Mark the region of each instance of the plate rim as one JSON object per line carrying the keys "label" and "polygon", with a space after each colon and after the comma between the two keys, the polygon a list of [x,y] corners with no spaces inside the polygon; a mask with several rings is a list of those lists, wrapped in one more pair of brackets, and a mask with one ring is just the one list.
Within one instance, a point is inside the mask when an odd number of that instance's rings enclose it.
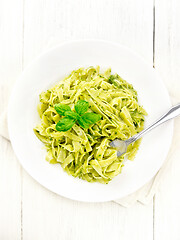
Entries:
{"label": "plate rim", "polygon": [[[72,197],[62,194],[61,194],[48,186],[41,182],[38,177],[33,175],[26,167],[23,163],[18,156],[19,155],[16,150],[13,143],[14,140],[12,134],[11,130],[10,111],[12,103],[14,93],[16,86],[18,83],[23,77],[27,70],[33,66],[38,60],[47,55],[52,51],[56,49],[73,43],[90,42],[96,43],[96,42],[108,44],[116,46],[124,49],[131,53],[133,53],[136,57],[140,59],[149,67],[150,67],[150,65],[139,53],[124,45],[120,44],[116,42],[98,39],[81,39],[79,40],[65,41],[45,50],[31,61],[30,62],[23,70],[20,74],[19,76],[16,80],[13,86],[13,88],[11,92],[8,104],[7,112],[7,116],[8,130],[11,143],[14,152],[19,162],[28,175],[29,175],[37,182],[42,186],[47,189],[63,197],[67,198],[81,202],[102,202],[115,201],[123,198],[137,191],[152,179],[154,178],[154,177],[161,168],[166,159],[172,143],[173,135],[174,124],[174,120],[171,121],[171,131],[169,134],[169,139],[170,139],[168,147],[166,151],[165,157],[160,167],[153,176],[152,176],[145,182],[135,190],[131,191],[129,191],[129,193],[122,197],[113,199],[111,198],[107,198],[103,200],[102,199],[98,200],[97,199],[93,201],[92,198],[90,201],[82,199]],[[170,106],[172,105],[170,97],[167,89],[159,73],[156,69],[152,67],[152,69],[158,77],[158,79],[163,87],[168,101]]]}

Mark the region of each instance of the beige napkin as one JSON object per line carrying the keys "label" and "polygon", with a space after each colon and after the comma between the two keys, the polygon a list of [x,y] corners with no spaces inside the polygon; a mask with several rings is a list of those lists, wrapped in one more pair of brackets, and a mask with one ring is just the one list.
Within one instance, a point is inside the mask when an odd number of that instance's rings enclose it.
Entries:
{"label": "beige napkin", "polygon": [[[175,149],[171,147],[171,149],[167,158],[163,165],[159,171],[151,181],[147,183],[141,188],[135,192],[121,199],[114,200],[114,202],[115,202],[125,207],[129,207],[133,205],[134,203],[139,202],[143,204],[148,204],[152,199],[157,190],[158,187],[160,183],[163,179],[163,176],[168,172],[169,166],[172,160],[170,156],[172,156],[171,152],[174,151],[175,151]],[[8,140],[9,140],[9,137],[7,123],[7,116],[6,112],[2,112],[4,113],[0,114],[0,135]],[[48,45],[48,47],[52,47],[53,44],[53,46],[57,43],[59,43],[59,41],[55,41],[53,38],[52,40]]]}

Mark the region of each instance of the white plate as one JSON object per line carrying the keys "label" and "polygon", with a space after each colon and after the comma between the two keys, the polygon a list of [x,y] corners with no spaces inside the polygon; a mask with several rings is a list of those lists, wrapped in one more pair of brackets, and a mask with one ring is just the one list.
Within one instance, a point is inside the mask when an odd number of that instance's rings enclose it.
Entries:
{"label": "white plate", "polygon": [[28,173],[41,184],[50,190],[58,194],[68,198],[81,201],[96,202],[100,202],[118,199],[123,197],[137,190],[147,182],[155,175],[162,165],[166,157],[171,143],[173,126],[173,122],[168,122],[149,133],[144,137],[142,143],[134,161],[128,161],[123,169],[122,173],[107,185],[96,183],[90,183],[80,180],[68,175],[62,169],[60,165],[51,165],[45,159],[46,152],[43,148],[42,144],[36,137],[33,132],[33,128],[39,121],[39,117],[36,110],[40,92],[47,89],[75,69],[81,67],[94,66],[99,65],[104,68],[111,67],[113,72],[116,72],[135,87],[138,93],[140,101],[148,113],[146,124],[147,126],[162,114],[171,106],[168,94],[163,83],[160,78],[152,67],[147,65],[142,58],[125,47],[114,43],[104,41],[92,40],[70,42],[60,45],[48,51],[35,60],[22,74],[15,85],[11,96],[8,111],[8,124],[10,137],[13,148],[19,160]]}

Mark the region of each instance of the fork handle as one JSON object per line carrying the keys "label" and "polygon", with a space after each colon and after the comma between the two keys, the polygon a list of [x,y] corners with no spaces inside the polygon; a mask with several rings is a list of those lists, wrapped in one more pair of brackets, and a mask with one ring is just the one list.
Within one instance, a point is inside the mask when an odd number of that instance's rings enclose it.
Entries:
{"label": "fork handle", "polygon": [[179,114],[180,116],[180,104],[179,104],[175,106],[174,106],[166,113],[159,119],[156,121],[151,125],[137,134],[133,136],[127,140],[126,141],[126,142],[128,145],[142,137],[142,136],[156,127],[165,122],[178,116]]}

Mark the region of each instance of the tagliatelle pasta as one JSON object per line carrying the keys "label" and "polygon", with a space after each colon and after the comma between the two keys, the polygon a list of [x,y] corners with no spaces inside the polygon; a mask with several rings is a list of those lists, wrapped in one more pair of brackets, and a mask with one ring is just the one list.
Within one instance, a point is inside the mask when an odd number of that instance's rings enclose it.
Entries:
{"label": "tagliatelle pasta", "polygon": [[[69,76],[65,78],[56,85],[48,90],[40,94],[40,103],[38,106],[38,112],[42,122],[34,129],[35,135],[44,143],[47,150],[46,160],[50,163],[60,163],[62,167],[68,174],[85,180],[89,182],[94,182],[107,183],[120,173],[122,169],[125,156],[133,161],[140,143],[140,139],[133,144],[129,145],[127,153],[118,158],[116,150],[109,146],[109,142],[117,138],[124,140],[129,138],[142,130],[144,125],[144,116],[147,112],[138,103],[137,94],[132,85],[128,83],[116,74],[111,76],[111,69],[107,69],[104,73],[99,73],[99,67],[90,67],[86,69],[81,68],[72,72]],[[88,102],[90,106],[88,112],[92,112],[100,114],[103,118],[87,129],[83,129],[76,122],[71,129],[65,132],[58,132],[56,129],[56,124],[62,117],[54,110],[54,105],[60,103],[68,105],[73,110],[78,100],[84,100]]]}

